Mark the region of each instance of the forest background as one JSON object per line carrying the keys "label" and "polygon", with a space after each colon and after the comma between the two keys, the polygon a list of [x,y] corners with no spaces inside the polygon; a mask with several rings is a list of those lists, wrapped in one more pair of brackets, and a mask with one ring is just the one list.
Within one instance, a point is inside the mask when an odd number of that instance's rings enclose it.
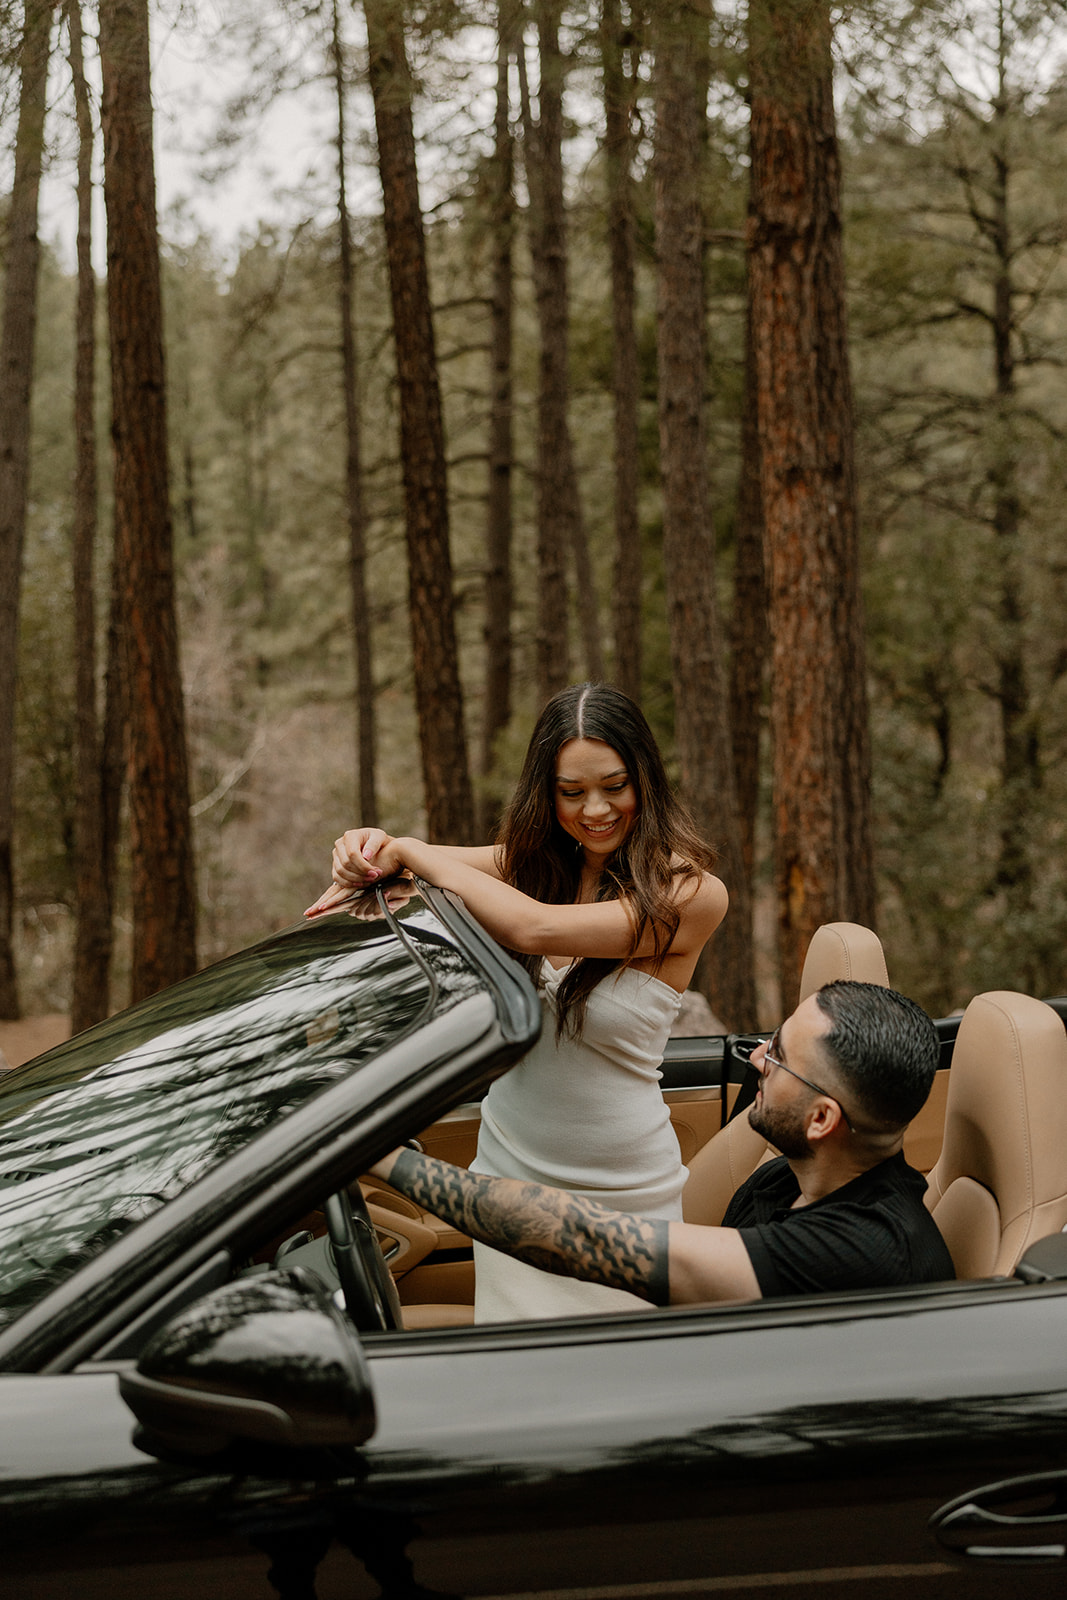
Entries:
{"label": "forest background", "polygon": [[[940,1015],[988,987],[1065,990],[1065,466],[1067,17],[1062,6],[1019,0],[827,7],[818,0],[757,0],[733,6],[428,3],[159,3],[151,27],[177,31],[191,60],[227,64],[240,89],[220,112],[186,203],[155,220],[145,97],[151,89],[147,4],[0,3],[0,124],[6,148],[0,374],[0,710],[12,725],[0,762],[0,953],[9,955],[2,1013],[74,1010],[77,1024],[292,921],[323,884],[333,837],[358,818],[445,839],[489,836],[543,697],[564,681],[607,674],[640,698],[704,831],[720,847],[733,907],[701,980],[727,1023],[773,1025],[796,985],[799,952],[818,922],[844,916],[878,925],[894,983]],[[262,168],[261,130],[278,104],[306,107],[324,158],[230,240],[196,225],[198,191]],[[35,143],[50,183],[81,184],[80,272],[72,225],[42,240],[33,177]],[[152,340],[151,260],[157,241],[163,303],[158,362],[127,383],[128,341]],[[101,179],[108,179],[108,247],[88,229]]]}

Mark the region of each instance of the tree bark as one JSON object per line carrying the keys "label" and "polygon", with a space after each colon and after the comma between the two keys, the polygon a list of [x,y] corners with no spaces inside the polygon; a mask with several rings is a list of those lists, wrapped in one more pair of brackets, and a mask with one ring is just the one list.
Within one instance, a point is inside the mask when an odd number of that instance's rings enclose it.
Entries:
{"label": "tree bark", "polygon": [[627,49],[639,55],[632,28],[624,28],[620,0],[602,0],[601,45],[606,126],[605,149],[612,294],[612,384],[614,403],[614,480],[615,558],[613,580],[614,682],[637,703],[641,698],[642,654],[642,559],[638,504],[639,439],[638,434],[639,377],[635,316],[636,304],[632,160],[633,150],[632,120],[637,59],[628,77],[625,67]]}
{"label": "tree bark", "polygon": [[664,558],[678,750],[683,792],[703,833],[721,850],[720,871],[731,898],[730,911],[715,939],[707,979],[715,1011],[732,1027],[752,1027],[756,1010],[750,897],[743,861],[726,706],[720,624],[717,612],[704,416],[705,359],[701,169],[709,63],[707,12],[688,6],[658,12],[654,21],[656,118],[654,161],[657,255],[658,366]]}
{"label": "tree bark", "polygon": [[788,1010],[795,997],[806,946],[819,924],[842,917],[874,926],[875,900],[870,804],[870,759],[841,225],[840,172],[832,92],[830,7],[799,0],[753,0],[750,8],[751,184],[749,259],[773,658],[772,693],[776,875],[783,1007]]}
{"label": "tree bark", "polygon": [[769,628],[764,561],[756,377],[754,367],[751,307],[746,312],[746,345],[740,471],[735,538],[735,558],[729,702],[732,744],[743,857],[750,888],[754,893],[755,834],[759,800],[763,688],[769,656]]}
{"label": "tree bark", "polygon": [[[558,42],[562,0],[538,0],[535,6],[539,51],[538,118],[534,124],[523,69],[523,145],[529,200],[530,243],[540,341],[538,405],[538,532],[539,602],[537,636],[537,680],[542,700],[566,684],[569,677],[565,565],[568,550],[575,570],[585,675],[597,681],[603,677],[596,591],[580,504],[569,422],[569,313],[566,222],[562,162],[564,59]],[[524,52],[519,48],[520,67],[524,67]]]}
{"label": "tree bark", "polygon": [[333,0],[331,42],[338,129],[338,188],[340,272],[339,300],[346,453],[346,503],[349,538],[349,560],[355,669],[357,784],[358,801],[357,814],[364,825],[373,826],[378,823],[377,777],[377,736],[370,611],[368,595],[360,416],[356,345],[353,320],[354,264],[350,222],[347,206],[346,114],[346,85],[338,0]]}
{"label": "tree bark", "polygon": [[493,778],[497,764],[497,739],[510,720],[512,683],[512,474],[513,452],[512,366],[514,280],[513,265],[514,215],[514,146],[509,117],[509,78],[511,53],[516,36],[514,0],[502,0],[498,8],[497,81],[494,126],[494,150],[490,172],[490,225],[492,241],[489,450],[486,539],[485,615],[484,631],[486,663],[480,770],[482,779],[481,835],[488,838],[494,826],[502,797],[496,793]]}
{"label": "tree bark", "polygon": [[22,569],[28,494],[30,415],[38,293],[38,203],[44,141],[45,99],[53,5],[42,0],[26,0],[20,55],[20,87],[13,184],[8,209],[3,316],[0,325],[0,1018],[17,1018],[20,1013],[14,950],[14,805],[15,715]]}
{"label": "tree bark", "polygon": [[377,133],[400,400],[401,453],[404,479],[414,677],[430,841],[465,841],[473,837],[474,822],[455,631],[444,436],[422,216],[419,200],[409,73],[401,17],[392,0],[365,0],[371,85]]}
{"label": "tree bark", "polygon": [[96,286],[91,254],[93,128],[85,73],[80,0],[66,0],[70,61],[78,134],[77,187],[77,282],[74,399],[75,466],[72,547],[73,564],[76,710],[75,771],[76,801],[75,834],[76,917],[70,1006],[72,1031],[76,1033],[109,1015],[109,976],[112,948],[112,890],[104,841],[104,792],[97,678],[95,549],[97,532],[97,479],[95,409],[96,340],[95,335]]}
{"label": "tree bark", "polygon": [[132,998],[138,1000],[196,970],[196,893],[189,805],[189,783],[175,605],[160,271],[156,222],[147,0],[101,0],[99,14],[105,190],[108,231],[108,301],[111,366],[115,513],[122,588],[122,627],[127,695],[133,933]]}
{"label": "tree bark", "polygon": [[996,584],[995,680],[993,689],[1001,732],[1000,846],[995,885],[1005,891],[1010,915],[1021,923],[1031,914],[1034,879],[1030,840],[1036,797],[1042,785],[1041,742],[1033,703],[1027,654],[1022,568],[1023,495],[1020,483],[1015,336],[1015,250],[1009,198],[1012,164],[1009,123],[1012,94],[1006,68],[1012,44],[1000,13],[998,91],[992,105],[988,208],[982,213],[972,193],[969,204],[977,232],[986,236],[992,258],[992,309],[989,323],[993,371],[992,448],[987,477],[991,492]]}

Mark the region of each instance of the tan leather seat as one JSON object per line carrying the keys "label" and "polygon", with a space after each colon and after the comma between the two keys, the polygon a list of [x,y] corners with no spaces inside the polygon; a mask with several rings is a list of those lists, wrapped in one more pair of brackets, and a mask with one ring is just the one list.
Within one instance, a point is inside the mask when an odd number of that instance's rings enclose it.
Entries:
{"label": "tan leather seat", "polygon": [[[723,1127],[693,1158],[683,1194],[683,1218],[688,1222],[719,1224],[736,1189],[772,1151],[766,1141],[752,1129],[744,1113]],[[890,986],[883,949],[877,934],[862,925],[840,922],[821,926],[811,940],[802,972],[799,998],[801,1002],[826,984],[843,978]]]}
{"label": "tan leather seat", "polygon": [[927,1203],[946,1241],[960,1279],[1010,1274],[1030,1243],[1067,1226],[1067,1034],[1057,1014],[1041,1001],[1011,991],[996,991],[973,998],[960,1024],[949,1076],[943,1151],[928,1178]]}

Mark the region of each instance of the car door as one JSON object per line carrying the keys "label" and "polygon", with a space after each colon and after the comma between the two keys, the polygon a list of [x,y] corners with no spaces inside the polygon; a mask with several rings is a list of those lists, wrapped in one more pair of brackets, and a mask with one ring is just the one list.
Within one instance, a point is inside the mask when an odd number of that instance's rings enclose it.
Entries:
{"label": "car door", "polygon": [[253,1451],[241,1471],[158,1462],[138,1451],[111,1371],[0,1380],[6,1442],[16,1413],[21,1476],[0,1482],[6,1563],[26,1600],[63,1596],[210,1600],[248,1596],[349,1600],[420,1595],[536,1595],[561,1600],[743,1592],[946,1597],[1061,1596],[1067,1531],[1067,1290],[1005,1282],[507,1327],[365,1337],[378,1425],[360,1449],[326,1452]]}
{"label": "car door", "polygon": [[[628,1596],[760,1591],[871,1595],[870,1582],[910,1597],[1062,1595],[1067,1524],[1067,1299],[1063,1290],[1004,1283],[837,1297],[447,1336],[389,1354],[377,1343],[371,1352],[380,1426],[364,1452],[368,1472],[359,1494],[372,1507],[379,1490],[396,1506],[397,1462],[404,1462],[404,1505],[420,1528],[408,1548],[418,1580],[444,1592]],[[974,1508],[956,1521],[943,1515],[952,1506]],[[476,1417],[466,1416],[472,1391],[479,1396]]]}

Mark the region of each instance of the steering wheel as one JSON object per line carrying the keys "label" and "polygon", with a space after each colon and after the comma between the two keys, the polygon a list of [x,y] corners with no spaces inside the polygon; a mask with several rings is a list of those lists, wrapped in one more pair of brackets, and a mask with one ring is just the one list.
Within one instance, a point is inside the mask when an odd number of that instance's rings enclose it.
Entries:
{"label": "steering wheel", "polygon": [[324,1207],[328,1235],[347,1311],[355,1326],[362,1331],[400,1329],[403,1324],[397,1292],[383,1255],[376,1230],[359,1186],[355,1184],[352,1190],[341,1190],[327,1198]]}

